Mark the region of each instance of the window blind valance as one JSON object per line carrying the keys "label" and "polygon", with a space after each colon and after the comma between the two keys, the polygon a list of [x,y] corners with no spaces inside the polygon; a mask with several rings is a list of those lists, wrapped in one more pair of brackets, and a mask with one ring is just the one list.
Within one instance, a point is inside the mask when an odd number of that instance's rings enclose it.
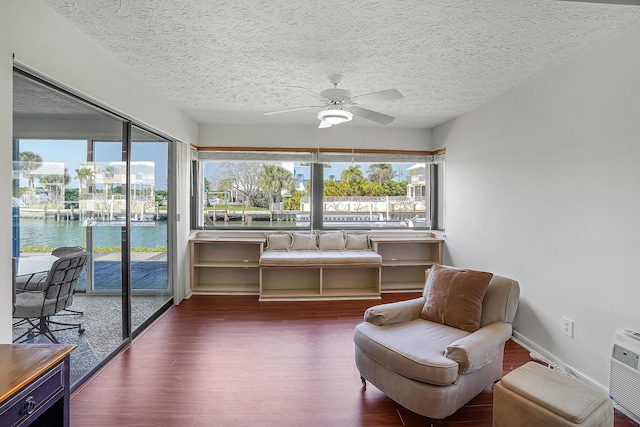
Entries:
{"label": "window blind valance", "polygon": [[444,161],[444,153],[416,152],[398,152],[394,151],[384,152],[349,151],[343,150],[330,151],[326,149],[316,150],[287,151],[283,150],[277,151],[238,149],[240,150],[192,150],[192,159],[203,161],[230,161],[285,162],[312,163],[440,163]]}

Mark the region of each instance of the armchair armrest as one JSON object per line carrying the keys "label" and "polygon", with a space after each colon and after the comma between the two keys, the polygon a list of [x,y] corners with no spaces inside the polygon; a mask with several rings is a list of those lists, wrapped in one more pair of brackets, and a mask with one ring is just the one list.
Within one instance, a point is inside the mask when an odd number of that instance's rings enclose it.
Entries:
{"label": "armchair armrest", "polygon": [[460,373],[467,373],[476,371],[497,358],[502,357],[501,353],[503,349],[502,345],[511,337],[512,331],[512,326],[510,323],[496,322],[485,326],[467,336],[452,343],[448,346],[445,352],[445,356],[457,362],[460,367]]}
{"label": "armchair armrest", "polygon": [[410,321],[419,318],[425,302],[424,296],[414,299],[379,305],[371,307],[365,311],[364,316],[365,321],[378,326],[386,326]]}

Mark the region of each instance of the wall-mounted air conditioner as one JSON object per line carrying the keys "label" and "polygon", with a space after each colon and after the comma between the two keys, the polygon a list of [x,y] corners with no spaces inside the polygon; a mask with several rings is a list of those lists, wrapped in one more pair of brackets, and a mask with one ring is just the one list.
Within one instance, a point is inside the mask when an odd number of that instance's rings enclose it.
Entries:
{"label": "wall-mounted air conditioner", "polygon": [[610,395],[616,403],[640,419],[640,333],[629,330],[617,330],[614,335],[614,341],[610,366]]}

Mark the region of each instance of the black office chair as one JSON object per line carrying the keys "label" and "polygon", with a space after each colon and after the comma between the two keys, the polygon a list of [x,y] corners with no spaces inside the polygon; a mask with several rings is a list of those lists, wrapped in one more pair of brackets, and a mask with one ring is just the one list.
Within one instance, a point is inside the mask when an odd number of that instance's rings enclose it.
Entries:
{"label": "black office chair", "polygon": [[[53,250],[50,254],[55,256],[60,257],[79,252],[83,251],[83,248],[78,246],[72,246],[68,247],[59,247]],[[85,313],[83,311],[75,310],[68,308],[64,310],[64,315],[74,315],[81,316]]]}
{"label": "black office chair", "polygon": [[72,246],[68,247],[59,247],[55,249],[50,254],[58,257],[61,257],[83,251],[83,248],[82,248],[78,246]]}
{"label": "black office chair", "polygon": [[[39,272],[28,275],[24,275],[16,277],[15,290],[18,293],[26,291],[41,291],[45,284],[47,276],[47,272]],[[68,247],[58,247],[51,252],[51,255],[58,257],[58,258],[83,251],[83,248],[76,246],[70,246]],[[81,316],[85,313],[81,311],[70,309],[65,309],[61,315],[74,315]]]}
{"label": "black office chair", "polygon": [[[80,276],[87,263],[88,255],[85,251],[81,251],[64,256],[56,260],[47,274],[41,290],[27,290],[17,293],[13,316],[14,319],[19,319],[13,326],[29,325],[29,329],[13,342],[25,341],[39,335],[43,335],[54,343],[59,343],[53,333],[59,331],[78,328],[78,333],[82,334],[85,330],[80,323],[73,324],[54,321],[49,318],[66,309],[72,304],[73,295]],[[63,326],[55,329],[50,329],[56,326]]]}

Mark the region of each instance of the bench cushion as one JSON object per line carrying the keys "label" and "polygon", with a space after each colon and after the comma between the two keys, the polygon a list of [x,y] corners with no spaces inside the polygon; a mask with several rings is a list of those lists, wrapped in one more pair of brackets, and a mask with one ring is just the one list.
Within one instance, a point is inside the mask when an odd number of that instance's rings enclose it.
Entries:
{"label": "bench cushion", "polygon": [[286,252],[276,251],[264,251],[260,258],[260,265],[268,267],[320,266],[338,265],[342,266],[351,264],[356,265],[364,265],[379,266],[382,262],[382,257],[374,251],[368,250],[359,251],[355,250],[333,251],[318,251],[314,250],[306,251],[299,250]]}
{"label": "bench cushion", "polygon": [[420,319],[388,326],[376,326],[367,322],[363,322],[357,325],[354,335],[354,340],[358,348],[381,365],[386,367],[402,376],[418,381],[436,385],[445,385],[452,384],[458,379],[459,371],[459,364],[451,359],[447,358],[441,350],[458,340],[470,334],[462,330],[445,325]]}

